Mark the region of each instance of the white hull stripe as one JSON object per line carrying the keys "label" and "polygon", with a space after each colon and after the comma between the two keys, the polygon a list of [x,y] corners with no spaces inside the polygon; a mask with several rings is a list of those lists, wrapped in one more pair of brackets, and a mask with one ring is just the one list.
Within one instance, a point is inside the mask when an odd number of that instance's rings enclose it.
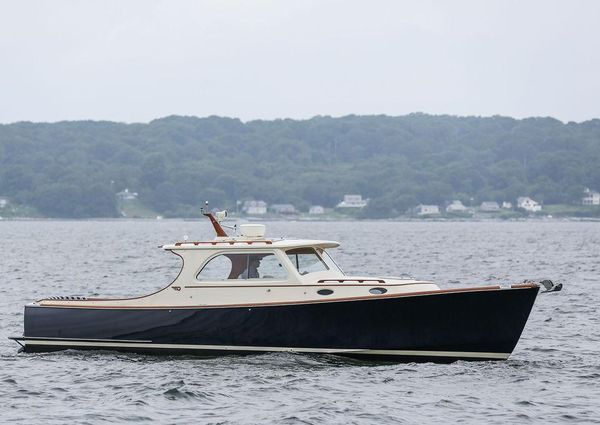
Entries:
{"label": "white hull stripe", "polygon": [[166,344],[102,341],[96,341],[92,342],[71,340],[35,340],[24,338],[14,338],[18,342],[27,345],[38,345],[68,347],[107,348],[131,348],[177,350],[233,351],[256,352],[283,352],[345,354],[405,356],[429,357],[469,358],[492,359],[507,359],[511,353],[481,352],[445,351],[399,350],[348,349],[326,348],[259,347],[255,346],[232,346],[210,345]]}

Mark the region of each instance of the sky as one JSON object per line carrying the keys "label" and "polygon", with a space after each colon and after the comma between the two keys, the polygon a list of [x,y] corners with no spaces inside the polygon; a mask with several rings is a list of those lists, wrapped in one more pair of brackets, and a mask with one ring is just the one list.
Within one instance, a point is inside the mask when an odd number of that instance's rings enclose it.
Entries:
{"label": "sky", "polygon": [[170,115],[227,116],[244,120],[285,118],[304,119],[319,115],[403,115],[415,112],[482,116],[501,115],[517,117],[550,116],[563,121],[582,121],[600,117],[600,1],[508,0],[441,1],[317,0],[191,0],[16,1],[0,0],[0,124],[19,121],[104,120],[139,123]]}

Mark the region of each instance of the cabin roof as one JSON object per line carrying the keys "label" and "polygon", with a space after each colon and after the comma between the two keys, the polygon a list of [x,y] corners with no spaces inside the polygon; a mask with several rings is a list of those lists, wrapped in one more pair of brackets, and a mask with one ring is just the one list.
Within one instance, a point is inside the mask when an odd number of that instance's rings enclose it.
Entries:
{"label": "cabin roof", "polygon": [[333,248],[337,247],[341,244],[335,241],[317,240],[287,239],[264,239],[234,238],[225,237],[207,241],[191,241],[179,242],[172,244],[167,244],[160,247],[166,250],[177,250],[200,249],[206,250],[239,249],[284,249],[300,247],[308,247]]}

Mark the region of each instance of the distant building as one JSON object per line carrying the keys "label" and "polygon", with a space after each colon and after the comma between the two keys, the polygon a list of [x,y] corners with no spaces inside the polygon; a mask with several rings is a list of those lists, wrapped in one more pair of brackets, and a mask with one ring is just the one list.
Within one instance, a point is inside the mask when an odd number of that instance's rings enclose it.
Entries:
{"label": "distant building", "polygon": [[336,205],[339,208],[361,208],[365,207],[368,203],[368,199],[362,199],[361,195],[346,194],[343,201]]}
{"label": "distant building", "polygon": [[244,202],[242,207],[242,211],[249,215],[261,215],[266,214],[267,210],[267,203],[261,200],[250,200]]}
{"label": "distant building", "polygon": [[500,210],[500,207],[498,203],[493,201],[485,201],[487,202],[482,202],[479,209],[483,212],[496,212]]}
{"label": "distant building", "polygon": [[278,214],[296,214],[297,212],[296,208],[291,204],[274,204],[270,206],[270,210],[275,213]]}
{"label": "distant building", "polygon": [[416,215],[420,216],[431,215],[439,215],[440,213],[439,207],[436,205],[425,205],[421,204],[416,207],[414,211],[415,211]]}
{"label": "distant building", "polygon": [[502,208],[505,209],[511,209],[513,208],[513,204],[511,202],[505,201],[502,204]]}
{"label": "distant building", "polygon": [[539,203],[528,197],[519,197],[517,200],[517,208],[523,209],[530,212],[534,212],[541,211],[542,207]]}
{"label": "distant building", "polygon": [[324,214],[325,210],[322,206],[318,205],[312,205],[309,210],[309,214],[313,215],[317,215]]}
{"label": "distant building", "polygon": [[119,199],[125,201],[137,199],[139,193],[135,192],[130,192],[127,187],[122,191],[117,193],[116,196]]}
{"label": "distant building", "polygon": [[462,212],[466,212],[468,208],[464,206],[460,200],[453,200],[446,208],[446,212],[451,213]]}
{"label": "distant building", "polygon": [[588,188],[587,187],[584,191],[584,197],[582,197],[582,205],[589,206],[600,205],[600,194],[599,192],[593,191]]}
{"label": "distant building", "polygon": [[0,198],[0,208],[4,208],[9,203],[8,199],[4,198]]}

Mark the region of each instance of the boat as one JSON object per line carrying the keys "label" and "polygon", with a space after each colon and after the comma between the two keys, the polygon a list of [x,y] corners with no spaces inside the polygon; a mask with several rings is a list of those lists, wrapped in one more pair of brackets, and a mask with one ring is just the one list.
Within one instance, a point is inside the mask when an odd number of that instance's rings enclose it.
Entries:
{"label": "boat", "polygon": [[69,349],[93,350],[111,350],[146,353],[191,354],[207,356],[269,352],[318,353],[379,360],[448,362],[458,360],[505,360],[514,351],[542,285],[548,291],[558,291],[561,286],[548,281],[528,281],[503,287],[499,285],[451,288],[441,288],[433,282],[406,277],[352,276],[345,274],[328,252],[339,246],[338,242],[322,240],[280,239],[266,238],[264,225],[253,223],[235,226],[233,235],[228,235],[222,224],[227,212],[214,213],[203,211],[216,232],[216,238],[199,241],[181,241],[160,247],[182,258],[182,268],[171,284],[153,294],[128,298],[107,298],[72,296],[49,297],[27,304],[24,308],[24,331],[22,336],[12,337],[27,352],[44,352]]}

